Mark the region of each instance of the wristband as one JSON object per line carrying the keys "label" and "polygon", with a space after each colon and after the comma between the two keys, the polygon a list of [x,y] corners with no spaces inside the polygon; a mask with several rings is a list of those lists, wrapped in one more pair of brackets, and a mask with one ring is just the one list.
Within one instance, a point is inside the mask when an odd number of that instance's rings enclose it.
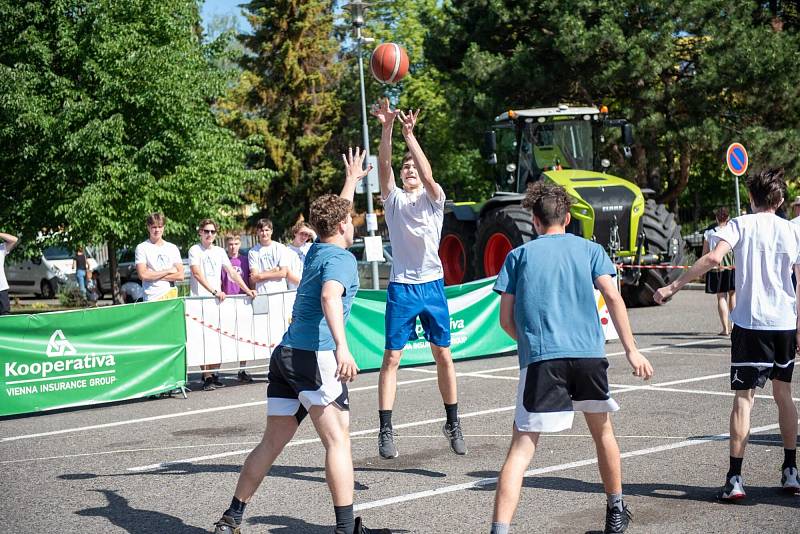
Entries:
{"label": "wristband", "polygon": [[213,296],[217,296],[218,292],[217,290],[213,290],[212,294]]}

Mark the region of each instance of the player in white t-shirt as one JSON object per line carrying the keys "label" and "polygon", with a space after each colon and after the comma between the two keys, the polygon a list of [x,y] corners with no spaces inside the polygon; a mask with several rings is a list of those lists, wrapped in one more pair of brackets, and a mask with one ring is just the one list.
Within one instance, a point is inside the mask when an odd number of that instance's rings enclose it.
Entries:
{"label": "player in white t-shirt", "polygon": [[306,223],[302,221],[295,224],[292,230],[293,240],[287,246],[290,252],[291,263],[287,275],[287,283],[288,289],[296,289],[302,277],[303,267],[307,253],[313,243],[316,239],[316,234],[312,228]]}
{"label": "player in white t-shirt", "polygon": [[778,408],[778,420],[784,447],[784,461],[782,466],[781,485],[786,492],[800,493],[800,478],[796,463],[797,411],[792,399],[791,382],[798,342],[798,303],[796,295],[800,288],[792,285],[791,273],[800,274],[800,227],[775,215],[784,200],[786,189],[783,170],[767,170],[747,178],[752,214],[737,217],[716,232],[715,237],[719,240],[714,249],[702,257],[677,280],[656,292],[655,301],[660,304],[680,290],[685,284],[717,266],[728,252],[733,250],[737,272],[735,279],[737,302],[732,314],[730,385],[735,394],[730,421],[730,467],[719,498],[726,501],[742,499],[745,495],[741,473],[742,462],[750,430],[750,416],[756,389],[764,386],[768,377],[772,382],[773,396]]}
{"label": "player in white t-shirt", "polygon": [[13,250],[18,243],[18,237],[0,231],[0,315],[5,315],[10,313],[9,287],[5,273],[4,268],[5,257]]}
{"label": "player in white t-shirt", "polygon": [[250,281],[259,295],[284,291],[288,290],[287,281],[291,265],[291,256],[287,247],[281,243],[272,240],[273,225],[270,219],[259,219],[256,226],[259,243],[248,251],[248,260],[250,271]]}
{"label": "player in white t-shirt", "polygon": [[144,301],[166,298],[171,291],[177,296],[177,291],[173,291],[175,283],[184,280],[184,271],[180,253],[177,247],[163,239],[163,233],[167,218],[161,213],[156,212],[147,216],[146,224],[150,238],[136,246],[135,253],[135,264],[139,278],[142,282],[142,288],[144,292]]}
{"label": "player in white t-shirt", "polygon": [[[222,274],[223,268],[231,280],[235,281],[240,287],[244,293],[254,298],[256,294],[245,282],[232,266],[226,250],[215,245],[214,241],[218,230],[215,222],[210,219],[202,219],[198,225],[198,233],[200,237],[200,243],[192,246],[189,251],[189,263],[192,276],[190,290],[192,296],[214,296],[221,302],[225,300],[226,295],[221,287]],[[213,390],[217,387],[225,387],[218,375],[207,371],[220,368],[220,364],[210,364],[202,366],[204,384],[203,389],[207,391]]]}
{"label": "player in white t-shirt", "polygon": [[[420,111],[405,113],[390,108],[388,99],[384,99],[372,108],[372,113],[382,124],[378,163],[379,182],[392,249],[393,263],[387,294],[385,321],[385,350],[379,378],[379,413],[380,427],[378,439],[379,454],[386,459],[397,458],[398,452],[394,443],[391,416],[396,393],[397,374],[404,346],[418,337],[415,327],[418,317],[436,363],[438,380],[446,414],[446,421],[443,430],[453,452],[460,455],[467,453],[457,409],[457,381],[450,348],[450,315],[444,291],[442,264],[438,252],[444,215],[445,194],[433,177],[431,167],[413,132]],[[402,188],[397,188],[391,164],[393,122],[398,116],[402,126],[402,132],[408,151],[402,162],[401,172]]]}

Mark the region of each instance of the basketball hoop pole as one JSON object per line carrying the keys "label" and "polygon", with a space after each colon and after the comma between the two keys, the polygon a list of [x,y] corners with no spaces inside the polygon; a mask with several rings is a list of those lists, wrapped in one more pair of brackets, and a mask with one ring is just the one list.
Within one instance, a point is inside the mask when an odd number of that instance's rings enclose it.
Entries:
{"label": "basketball hoop pole", "polygon": [[[360,90],[362,121],[363,149],[365,153],[365,163],[369,161],[370,154],[364,77],[362,44],[371,40],[363,37],[361,33],[361,28],[364,23],[364,13],[368,4],[357,0],[344,6],[345,9],[349,9],[351,14],[351,22],[354,28],[356,36]],[[373,200],[370,184],[370,177],[368,173],[363,179],[366,196],[368,217],[374,213]],[[378,261],[371,261],[372,289],[379,289],[379,278]],[[375,232],[367,223],[369,236],[375,236]]]}

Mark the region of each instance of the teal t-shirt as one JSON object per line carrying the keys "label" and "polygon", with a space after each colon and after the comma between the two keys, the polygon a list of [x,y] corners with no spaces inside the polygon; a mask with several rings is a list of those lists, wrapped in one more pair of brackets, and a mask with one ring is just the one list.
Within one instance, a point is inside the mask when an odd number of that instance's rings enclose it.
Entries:
{"label": "teal t-shirt", "polygon": [[292,313],[292,321],[282,340],[281,345],[294,348],[314,351],[335,349],[335,343],[322,310],[321,299],[322,286],[328,281],[335,280],[342,284],[345,290],[342,296],[345,324],[349,316],[353,299],[359,288],[359,282],[356,259],[349,251],[332,244],[315,242],[308,251],[305,259],[302,277],[298,287]]}
{"label": "teal t-shirt", "polygon": [[541,236],[512,250],[508,255],[494,285],[494,291],[515,295],[514,314],[518,340],[518,355],[521,368],[542,360],[561,358],[596,358],[605,356],[605,340],[598,313],[594,293],[594,280],[602,275],[616,275],[615,267],[603,248],[598,244],[572,234],[552,234]]}

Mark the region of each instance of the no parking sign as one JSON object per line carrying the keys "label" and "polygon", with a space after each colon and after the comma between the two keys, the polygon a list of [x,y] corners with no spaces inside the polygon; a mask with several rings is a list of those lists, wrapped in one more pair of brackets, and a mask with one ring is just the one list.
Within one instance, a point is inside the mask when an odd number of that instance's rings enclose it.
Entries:
{"label": "no parking sign", "polygon": [[738,177],[746,173],[749,162],[749,158],[746,150],[742,144],[735,142],[728,147],[726,154],[726,162],[729,170],[735,177],[736,216],[741,215],[741,211],[739,191],[739,184]]}

